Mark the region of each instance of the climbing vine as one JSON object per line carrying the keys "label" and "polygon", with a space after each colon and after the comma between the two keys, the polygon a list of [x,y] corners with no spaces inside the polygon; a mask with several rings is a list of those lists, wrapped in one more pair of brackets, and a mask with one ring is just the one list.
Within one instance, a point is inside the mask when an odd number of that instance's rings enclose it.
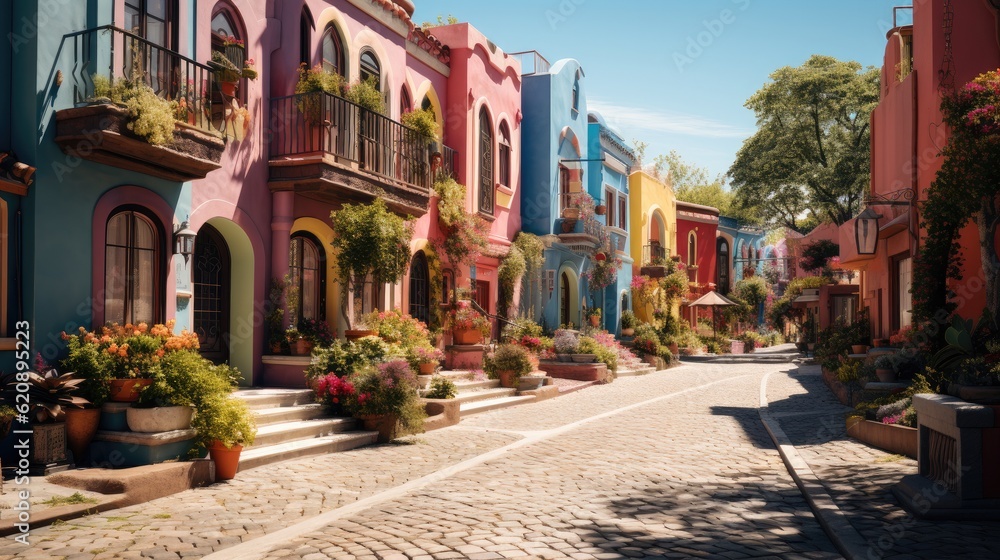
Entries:
{"label": "climbing vine", "polygon": [[979,227],[981,256],[986,282],[986,307],[995,317],[1000,309],[994,231],[1000,217],[997,198],[1000,189],[1000,121],[1000,75],[996,71],[982,74],[956,92],[945,95],[941,107],[945,122],[952,132],[943,151],[943,164],[927,194],[927,199],[921,208],[927,235],[915,260],[913,286],[914,318],[921,322],[932,321],[941,310],[951,314],[956,306],[947,282],[961,280],[964,260],[958,241],[960,230],[973,218]]}

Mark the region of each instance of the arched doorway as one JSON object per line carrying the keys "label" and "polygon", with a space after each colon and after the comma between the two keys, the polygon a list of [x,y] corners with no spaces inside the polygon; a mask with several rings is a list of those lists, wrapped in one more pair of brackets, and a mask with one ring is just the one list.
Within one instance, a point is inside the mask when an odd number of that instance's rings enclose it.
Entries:
{"label": "arched doorway", "polygon": [[569,325],[571,321],[571,303],[570,280],[567,273],[563,272],[560,277],[560,305],[559,309],[560,325]]}
{"label": "arched doorway", "polygon": [[717,242],[717,276],[716,281],[718,292],[724,295],[728,294],[730,289],[730,281],[729,258],[730,249],[728,241],[723,238],[719,238]]}
{"label": "arched doorway", "polygon": [[219,231],[206,223],[198,232],[193,259],[193,280],[194,302],[193,330],[199,337],[201,354],[206,358],[216,363],[228,362],[230,357],[229,341],[230,323],[230,307],[231,261],[229,248]]}
{"label": "arched doorway", "polygon": [[429,323],[430,296],[429,271],[427,260],[423,251],[419,251],[412,257],[409,275],[409,315],[427,324]]}

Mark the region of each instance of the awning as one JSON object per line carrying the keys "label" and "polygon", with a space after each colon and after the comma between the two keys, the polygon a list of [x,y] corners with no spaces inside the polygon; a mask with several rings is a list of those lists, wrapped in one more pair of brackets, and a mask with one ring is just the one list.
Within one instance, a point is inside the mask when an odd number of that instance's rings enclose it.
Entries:
{"label": "awning", "polygon": [[818,303],[820,299],[819,293],[819,289],[805,289],[800,296],[793,301],[793,308],[803,308],[810,307],[812,303]]}
{"label": "awning", "polygon": [[909,229],[910,219],[910,210],[906,209],[903,213],[889,221],[889,222],[879,228],[879,239],[886,239],[901,232]]}

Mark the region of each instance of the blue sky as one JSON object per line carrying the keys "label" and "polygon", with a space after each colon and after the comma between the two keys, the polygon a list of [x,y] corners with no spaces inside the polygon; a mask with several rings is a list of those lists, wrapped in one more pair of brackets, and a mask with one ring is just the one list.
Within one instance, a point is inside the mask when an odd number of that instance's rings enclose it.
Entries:
{"label": "blue sky", "polygon": [[[814,53],[880,67],[886,42],[885,33],[892,26],[894,6],[911,3],[906,0],[506,0],[497,3],[480,0],[416,0],[415,22],[430,21],[449,14],[474,25],[507,52],[537,50],[550,61],[574,57],[584,66],[589,109],[598,109],[629,143],[636,138],[649,143],[646,158],[675,149],[688,161],[708,168],[712,174],[726,173],[743,141],[755,132],[755,116],[742,104],[768,80],[769,74],[779,67],[800,65]],[[909,11],[901,13],[901,22],[909,23]]]}

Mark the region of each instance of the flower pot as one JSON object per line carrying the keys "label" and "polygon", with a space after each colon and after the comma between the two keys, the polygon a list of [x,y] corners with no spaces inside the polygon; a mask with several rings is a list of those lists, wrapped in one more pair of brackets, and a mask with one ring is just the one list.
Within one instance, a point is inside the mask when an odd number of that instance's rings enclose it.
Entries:
{"label": "flower pot", "polygon": [[875,372],[879,382],[888,383],[896,381],[896,372],[892,369],[876,369]]}
{"label": "flower pot", "polygon": [[395,439],[397,431],[398,421],[397,415],[393,414],[380,414],[378,415],[359,415],[358,417],[362,422],[365,430],[378,432],[378,437],[377,441],[380,443],[387,443]]}
{"label": "flower pot", "polygon": [[668,345],[668,347],[672,355],[676,356],[679,355],[679,345],[676,343],[672,343]]}
{"label": "flower pot", "polygon": [[580,208],[566,208],[562,210],[561,217],[568,220],[574,220],[579,219],[580,215]]}
{"label": "flower pot", "polygon": [[32,429],[33,445],[31,449],[33,462],[47,464],[66,460],[66,426],[63,422],[45,424],[33,424]]}
{"label": "flower pot", "polygon": [[577,221],[576,219],[564,219],[561,224],[561,228],[563,233],[572,233],[575,229]]}
{"label": "flower pot", "polygon": [[372,330],[366,330],[359,329],[355,330],[344,330],[345,338],[349,341],[357,340],[369,336],[374,336],[378,333]]}
{"label": "flower pot", "polygon": [[149,433],[167,432],[177,430],[181,430],[190,428],[194,410],[192,406],[169,406],[167,407],[139,408],[132,407],[126,410],[126,419],[129,429],[134,432]]}
{"label": "flower pot", "polygon": [[513,388],[517,387],[518,381],[518,377],[514,371],[508,370],[503,370],[497,372],[501,387],[508,388]]}
{"label": "flower pot", "polygon": [[621,335],[624,336],[633,336],[634,334],[634,329],[632,328],[622,328],[621,331]]}
{"label": "flower pot", "polygon": [[572,362],[572,355],[570,354],[557,354],[558,361],[561,362]]}
{"label": "flower pot", "polygon": [[591,363],[596,362],[597,356],[593,354],[572,354],[571,358],[574,363]]}
{"label": "flower pot", "polygon": [[96,408],[73,408],[66,410],[66,437],[68,446],[73,454],[74,460],[77,466],[87,466],[87,451],[98,429],[102,409]]}
{"label": "flower pot", "polygon": [[815,350],[815,343],[807,343],[807,348],[809,352],[811,352]]}
{"label": "flower pot", "polygon": [[219,85],[223,95],[231,98],[235,97],[238,84],[238,82],[219,81]]}
{"label": "flower pot", "polygon": [[425,363],[419,363],[419,371],[421,375],[432,375],[436,370],[438,363],[434,362],[429,362]]}
{"label": "flower pot", "polygon": [[867,353],[868,349],[868,345],[853,345],[851,346],[852,350],[852,353],[857,355],[858,354],[863,354]]}
{"label": "flower pot", "polygon": [[133,402],[137,400],[141,389],[152,384],[152,379],[147,379],[129,378],[127,379],[114,379],[110,380],[110,400],[116,402]]}
{"label": "flower pot", "polygon": [[590,316],[589,319],[590,322],[593,327],[598,327],[600,322],[600,316]]}
{"label": "flower pot", "polygon": [[594,213],[597,215],[604,215],[606,214],[607,206],[602,204],[603,205],[596,205],[594,209]]}
{"label": "flower pot", "polygon": [[473,329],[452,329],[453,343],[457,345],[474,345],[479,344],[482,340],[482,334],[480,331]]}
{"label": "flower pot", "polygon": [[227,448],[220,441],[216,440],[208,447],[211,460],[215,463],[215,481],[230,480],[234,478],[239,468],[239,459],[243,446],[239,444],[235,444],[232,448]]}
{"label": "flower pot", "polygon": [[596,261],[605,261],[607,260],[607,256],[606,254],[602,252],[597,252],[594,257]]}
{"label": "flower pot", "polygon": [[530,391],[540,389],[544,384],[547,377],[543,375],[526,375],[520,377],[517,384],[518,391]]}
{"label": "flower pot", "polygon": [[274,343],[270,344],[270,351],[272,355],[278,355],[282,354],[282,345],[279,341],[278,343]]}
{"label": "flower pot", "polygon": [[313,347],[313,343],[303,338],[299,338],[293,346],[293,353],[296,355],[310,355]]}

